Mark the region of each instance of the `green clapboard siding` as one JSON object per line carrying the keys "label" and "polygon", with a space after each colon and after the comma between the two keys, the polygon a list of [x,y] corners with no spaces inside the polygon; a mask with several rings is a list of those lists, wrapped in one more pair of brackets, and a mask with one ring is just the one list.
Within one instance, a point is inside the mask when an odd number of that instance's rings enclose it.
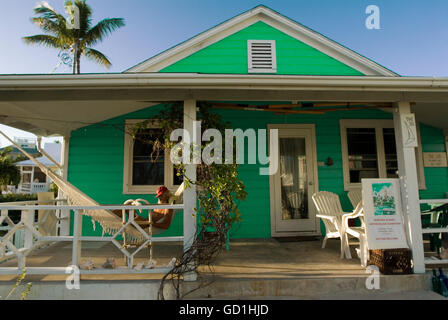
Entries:
{"label": "green clapboard siding", "polygon": [[252,25],[229,36],[161,70],[160,72],[185,72],[208,73],[248,74],[247,40],[276,40],[277,74],[314,75],[363,75],[362,73],[330,57],[294,38],[262,22],[257,22]]}
{"label": "green clapboard siding", "polygon": [[[155,116],[162,108],[158,106],[154,106],[103,122],[73,131],[70,140],[68,180],[74,185],[101,204],[121,204],[128,199],[146,198],[150,203],[158,203],[154,195],[123,194],[124,136],[124,131],[125,119],[147,119]],[[170,229],[164,232],[164,236],[169,236],[182,235],[182,214],[177,214]],[[83,231],[84,235],[101,235],[102,231],[101,227],[97,223],[93,231],[92,220],[87,217],[83,217]]]}
{"label": "green clapboard siding", "polygon": [[[122,195],[123,182],[124,134],[122,130],[126,118],[131,119],[144,119],[155,115],[161,107],[152,107],[74,131],[70,140],[69,181],[102,204],[119,204],[130,198],[144,198],[153,203],[157,202],[153,195]],[[293,123],[316,124],[317,161],[322,162],[331,157],[335,163],[331,166],[318,167],[319,189],[337,193],[340,197],[344,211],[352,208],[344,190],[343,179],[339,119],[390,119],[392,114],[376,110],[330,112],[323,115],[299,115],[275,116],[267,112],[226,110],[215,110],[226,120],[232,123],[234,129],[239,128],[245,130],[251,128],[266,129],[268,124],[280,124]],[[240,178],[244,181],[248,195],[247,200],[239,204],[243,220],[231,230],[231,238],[267,238],[271,237],[270,213],[269,176],[259,176],[259,164],[245,164],[240,166]],[[448,186],[448,168],[425,168],[426,183],[427,189],[421,191],[422,198],[440,198],[444,196]],[[423,152],[445,151],[443,131],[424,125],[420,125]],[[182,215],[177,215],[172,226],[164,235],[182,235]],[[101,235],[101,228],[97,225],[94,232],[90,219],[84,218],[83,225],[84,235]]]}
{"label": "green clapboard siding", "polygon": [[[294,38],[262,22],[258,22],[229,36],[165,68],[159,72],[181,72],[248,74],[247,40],[276,40],[277,74],[318,75],[363,75],[360,72],[332,58]],[[130,198],[145,198],[151,202],[156,202],[154,195],[123,195],[124,127],[125,119],[144,119],[155,116],[163,106],[148,108],[74,131],[71,135],[69,157],[69,180],[80,189],[101,204],[119,204]],[[343,189],[343,180],[339,122],[340,118],[377,119],[391,118],[391,114],[375,110],[367,111],[333,112],[322,115],[299,115],[277,116],[267,113],[249,111],[219,110],[224,119],[232,122],[234,128],[248,129],[253,128],[267,128],[267,124],[282,123],[311,123],[316,125],[317,156],[319,163],[330,157],[335,161],[333,166],[318,167],[319,184],[320,190],[328,190],[340,195],[344,210],[351,210],[351,205]],[[269,177],[259,176],[259,164],[247,164],[240,167],[240,176],[246,186],[248,197],[246,201],[239,203],[244,221],[231,230],[231,237],[236,238],[270,238],[270,216]],[[422,197],[435,198],[442,197],[446,191],[448,177],[447,168],[425,168],[427,190],[421,191]],[[423,151],[444,151],[444,139],[441,130],[422,125],[421,132]],[[91,220],[83,217],[83,232],[87,235],[100,235],[102,231],[98,224],[94,226]],[[177,215],[170,229],[163,234],[169,236],[182,234],[182,215]]]}
{"label": "green clapboard siding", "polygon": [[[446,198],[446,194],[448,191],[448,168],[433,168],[429,167],[424,169],[426,180],[426,190],[421,190],[420,193],[421,198],[426,199],[435,199]],[[422,152],[446,152],[445,142],[443,130],[428,126],[420,125],[422,148]]]}

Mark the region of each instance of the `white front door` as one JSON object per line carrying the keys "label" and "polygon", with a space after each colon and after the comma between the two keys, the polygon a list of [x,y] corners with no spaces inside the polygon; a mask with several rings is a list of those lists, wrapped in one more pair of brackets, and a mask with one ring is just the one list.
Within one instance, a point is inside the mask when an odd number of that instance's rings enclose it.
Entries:
{"label": "white front door", "polygon": [[278,139],[279,161],[278,169],[276,173],[270,177],[272,235],[277,236],[310,235],[319,233],[319,225],[315,210],[311,196],[318,190],[317,185],[316,155],[315,132],[314,125],[269,125],[267,129],[278,129]]}

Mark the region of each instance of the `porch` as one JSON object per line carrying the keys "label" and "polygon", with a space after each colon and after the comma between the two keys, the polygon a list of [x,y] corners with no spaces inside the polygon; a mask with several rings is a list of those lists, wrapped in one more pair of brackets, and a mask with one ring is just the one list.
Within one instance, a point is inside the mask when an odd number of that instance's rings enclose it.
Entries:
{"label": "porch", "polygon": [[[356,104],[375,104],[377,109],[383,109],[386,103],[388,119],[393,121],[393,126],[396,134],[398,171],[403,185],[403,201],[406,208],[406,234],[414,257],[414,271],[425,277],[425,263],[423,247],[415,146],[406,146],[403,141],[407,132],[403,119],[415,114],[418,120],[441,129],[445,127],[446,111],[443,105],[447,100],[447,79],[359,77],[277,76],[249,75],[147,74],[122,74],[47,78],[43,88],[40,77],[5,77],[0,84],[5,93],[0,104],[6,111],[1,119],[2,123],[43,135],[58,134],[64,135],[62,163],[62,174],[65,179],[73,172],[69,179],[73,184],[98,196],[96,200],[101,203],[120,203],[126,198],[138,196],[123,194],[123,166],[114,166],[115,171],[93,170],[113,158],[119,164],[123,158],[123,133],[116,129],[124,127],[128,116],[146,120],[145,110],[174,101],[184,101],[184,126],[188,132],[193,133],[197,101],[281,101],[285,103],[305,101],[325,102],[329,106],[347,105],[347,109]],[[232,240],[230,252],[225,252],[216,267],[219,276],[231,277],[240,273],[252,279],[269,279],[277,277],[283,281],[302,276],[341,277],[359,279],[354,282],[363,286],[366,275],[356,258],[350,261],[339,260],[339,254],[335,252],[332,260],[326,255],[329,249],[321,250],[316,242],[315,250],[293,247],[287,255],[284,249],[276,247],[266,251],[260,251],[248,245],[247,250],[252,249],[260,255],[250,259],[252,252],[240,251],[240,257],[244,262],[235,263],[231,256],[238,253]],[[339,149],[335,148],[338,153],[338,174],[335,167],[324,166],[332,147],[340,145],[338,117],[332,119],[330,130],[318,138],[322,141],[332,136],[336,141],[326,142],[313,160],[314,169],[323,169],[316,178],[316,188],[326,190],[330,188],[321,182],[317,185],[318,179],[328,183],[330,175],[339,179],[338,191],[343,190],[342,164],[343,160]],[[303,106],[302,110],[291,110],[273,120],[259,118],[260,110],[250,110],[246,107],[235,106],[240,116],[231,118],[246,122],[240,127],[244,128],[249,125],[247,119],[260,120],[255,128],[266,128],[266,123],[321,123],[322,111]],[[265,194],[255,195],[250,191],[254,196],[251,215],[251,220],[269,229],[269,197]],[[50,254],[40,260],[31,255],[27,260],[27,267],[53,262],[64,268],[70,261],[58,260]],[[120,279],[128,277],[157,278],[161,274],[127,275],[116,273],[111,275],[83,274],[83,278],[87,277],[93,281],[98,277]],[[196,223],[191,214],[184,214],[183,219],[183,235],[194,235]],[[185,197],[185,212],[192,213],[196,202],[195,190],[189,189]],[[253,190],[269,190],[268,179],[253,181]],[[68,237],[70,225],[68,219],[61,226],[61,235]],[[85,161],[85,151],[93,145],[97,155]],[[155,258],[164,267],[172,255],[158,257],[155,253]],[[110,138],[111,143],[101,145],[91,138]],[[101,242],[95,242],[91,250],[110,250],[99,246]],[[246,176],[253,178],[254,170],[246,166]],[[262,220],[254,214],[262,210],[267,213]],[[62,254],[66,249],[63,243],[55,245]],[[38,116],[40,112],[51,116],[32,118],[28,114]],[[193,176],[195,169],[193,164],[188,166],[189,173]],[[51,279],[62,275],[48,275],[41,278]],[[398,282],[409,276],[391,278]],[[283,252],[278,257],[270,251]],[[191,243],[184,241],[184,248],[188,248]],[[276,257],[280,262],[271,261],[269,257]],[[59,274],[65,274],[65,269],[59,269]],[[141,252],[134,257],[139,261]],[[111,119],[117,120],[112,123],[106,123]],[[16,89],[18,82],[22,91]],[[306,117],[310,112],[314,118]],[[174,242],[163,245],[174,246]],[[94,127],[99,123],[105,126]],[[421,275],[412,275],[417,279]]]}
{"label": "porch", "polygon": [[[399,294],[426,291],[430,290],[430,275],[420,274],[389,276],[380,275],[380,290],[370,290],[366,288],[366,280],[369,275],[356,258],[349,260],[339,258],[340,249],[339,240],[329,239],[326,249],[321,249],[321,241],[318,237],[288,241],[272,239],[245,239],[230,241],[230,251],[223,251],[214,265],[214,275],[207,269],[200,270],[207,279],[214,276],[215,283],[187,296],[192,299],[211,298],[225,299],[279,297],[292,297],[300,299],[314,299],[337,293],[343,295],[363,295],[375,297],[378,293]],[[66,275],[28,275],[24,281],[34,283],[29,299],[51,298],[66,299],[155,299],[160,279],[164,274],[135,274],[81,274],[80,290],[66,290],[65,285]],[[41,266],[51,267],[71,264],[71,245],[59,243],[35,252],[28,257],[27,266]],[[97,266],[101,266],[107,258],[115,257],[118,265],[125,267],[123,256],[111,243],[88,242],[83,245],[82,259],[91,258]],[[165,266],[173,256],[180,254],[184,248],[181,242],[158,243],[154,247],[154,254],[158,265]],[[6,294],[13,284],[14,275],[1,275],[0,295]],[[136,255],[136,263],[143,262],[148,254],[147,250]],[[13,267],[18,261],[11,260],[0,265],[0,267]],[[193,288],[198,284],[193,282],[184,282],[184,289]]]}

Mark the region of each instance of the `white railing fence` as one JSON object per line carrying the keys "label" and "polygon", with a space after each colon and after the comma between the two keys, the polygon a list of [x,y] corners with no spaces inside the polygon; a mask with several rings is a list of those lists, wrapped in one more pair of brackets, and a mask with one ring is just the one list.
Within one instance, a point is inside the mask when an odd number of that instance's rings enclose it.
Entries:
{"label": "white railing fence", "polygon": [[47,192],[49,189],[49,184],[45,183],[33,183],[31,186],[31,194],[33,194],[41,192]]}
{"label": "white railing fence", "polygon": [[6,187],[6,191],[9,193],[16,193],[18,189],[18,188],[15,187],[17,186],[12,186],[10,185]]}
{"label": "white railing fence", "polygon": [[[1,208],[2,216],[8,217],[11,221],[11,223],[6,223],[7,218],[0,218],[0,236],[5,236],[8,234],[15,224],[13,220],[20,218],[20,221],[26,219],[27,210],[20,210],[16,209],[19,206],[55,205],[65,204],[67,201],[64,199],[54,199],[56,200],[40,201],[35,200],[4,203],[0,203],[0,207],[11,207],[15,209],[7,209],[8,213],[4,214],[5,210]],[[25,227],[18,227],[15,231],[10,234],[8,238],[14,246],[16,248],[20,251],[24,251],[25,241]],[[7,260],[14,257],[14,252],[0,240],[0,262]],[[60,224],[61,220],[68,219],[62,217],[63,213],[59,208],[54,212],[58,222],[55,226],[54,234],[59,234]],[[20,211],[20,217],[15,217],[11,220],[11,211]],[[38,229],[38,223],[33,219],[33,227]]]}
{"label": "white railing fence", "polygon": [[31,183],[21,183],[18,187],[19,193],[31,193]]}
{"label": "white railing fence", "polygon": [[45,192],[49,191],[50,185],[49,183],[42,183],[34,182],[32,183],[23,183],[19,184],[17,189],[17,193],[34,194],[38,193],[39,192]]}
{"label": "white railing fence", "polygon": [[[21,274],[25,268],[28,274],[65,274],[68,266],[52,267],[26,267],[26,258],[29,254],[43,244],[62,242],[72,242],[72,265],[79,266],[81,259],[81,249],[83,241],[90,241],[109,242],[114,244],[126,258],[128,266],[111,269],[104,269],[80,270],[80,274],[147,273],[166,273],[173,267],[158,267],[138,270],[134,269],[134,257],[140,250],[146,247],[151,247],[153,242],[162,242],[183,241],[185,236],[159,237],[152,237],[152,233],[144,231],[134,220],[135,211],[161,209],[183,210],[183,204],[160,205],[162,204],[135,206],[86,206],[52,205],[35,204],[31,201],[26,203],[0,204],[0,226],[5,222],[9,225],[7,233],[0,237],[0,258],[3,252],[3,259],[11,258],[17,258],[17,267],[0,267],[0,274]],[[121,228],[112,236],[82,236],[82,210],[120,210],[129,212],[128,219],[124,221]],[[70,211],[74,213],[73,228],[73,235],[60,235],[58,231],[55,236],[42,235],[38,229],[38,225],[35,221],[35,210],[55,210],[58,218],[67,216]],[[144,239],[132,253],[117,239],[122,236],[123,230],[128,227],[134,227],[143,235]],[[11,210],[20,210],[22,214],[19,223],[14,223],[9,216]],[[14,240],[19,230],[23,230],[23,247],[19,248]]]}
{"label": "white railing fence", "polygon": [[[24,234],[23,229],[20,229],[16,231],[12,237],[12,242],[16,248],[20,249],[23,248],[24,244],[23,242],[24,238]],[[11,252],[10,251],[7,247],[4,247],[1,243],[0,245],[0,260],[4,257],[5,257],[7,252]],[[9,226],[0,226],[0,234],[6,234],[12,228]]]}

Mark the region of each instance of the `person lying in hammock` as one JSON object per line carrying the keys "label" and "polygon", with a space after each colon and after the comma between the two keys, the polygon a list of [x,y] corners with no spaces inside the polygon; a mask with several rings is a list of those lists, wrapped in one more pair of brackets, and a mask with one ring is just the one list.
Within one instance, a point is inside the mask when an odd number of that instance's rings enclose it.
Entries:
{"label": "person lying in hammock", "polygon": [[[174,212],[173,209],[155,209],[150,211],[152,223],[153,227],[161,229],[168,229],[171,223]],[[160,186],[157,190],[156,198],[158,198],[158,204],[170,204],[170,198],[173,196],[166,186]],[[133,221],[140,222],[138,221],[148,222],[148,218],[145,218],[137,214]],[[123,211],[118,209],[112,211],[121,218]]]}

